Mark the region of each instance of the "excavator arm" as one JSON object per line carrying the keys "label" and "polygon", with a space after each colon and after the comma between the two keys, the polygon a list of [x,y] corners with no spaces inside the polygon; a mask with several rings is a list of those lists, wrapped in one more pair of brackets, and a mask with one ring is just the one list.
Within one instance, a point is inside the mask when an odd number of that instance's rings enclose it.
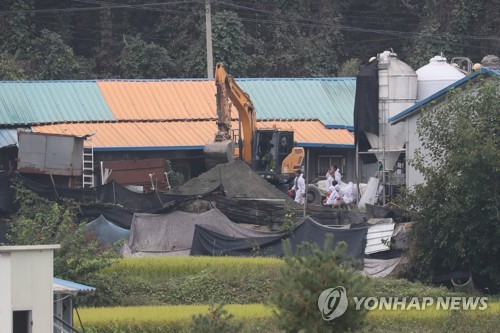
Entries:
{"label": "excavator arm", "polygon": [[[243,134],[242,149],[242,160],[251,165],[252,157],[252,150],[254,135],[256,128],[256,115],[254,111],[254,106],[249,97],[237,84],[232,76],[227,74],[222,63],[218,63],[216,67],[216,83],[219,83],[225,86],[225,91],[238,112],[238,116],[240,121]],[[230,111],[228,108],[228,114]]]}
{"label": "excavator arm", "polygon": [[237,110],[239,119],[241,124],[243,138],[241,144],[242,146],[241,159],[250,165],[252,161],[252,150],[254,135],[256,128],[256,117],[253,104],[248,96],[237,84],[233,78],[226,71],[222,63],[216,64],[215,80],[217,92],[216,97],[218,120],[217,121],[218,131],[215,136],[214,140],[205,145],[204,151],[206,158],[207,167],[211,167],[217,164],[229,162],[234,154],[234,142],[230,133],[231,125],[231,109],[229,99]]}

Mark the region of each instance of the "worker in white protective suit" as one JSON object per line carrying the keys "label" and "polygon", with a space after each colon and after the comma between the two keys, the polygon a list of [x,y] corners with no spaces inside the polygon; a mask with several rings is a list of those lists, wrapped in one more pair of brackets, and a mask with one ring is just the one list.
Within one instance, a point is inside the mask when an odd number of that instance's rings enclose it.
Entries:
{"label": "worker in white protective suit", "polygon": [[306,189],[305,181],[303,177],[302,172],[299,168],[295,173],[296,177],[295,175],[294,185],[291,189],[295,191],[295,201],[300,204],[304,204]]}
{"label": "worker in white protective suit", "polygon": [[334,172],[333,167],[330,167],[325,176],[326,176],[326,188],[329,189],[332,185],[333,181],[335,180],[334,177]]}
{"label": "worker in white protective suit", "polygon": [[334,173],[333,177],[334,179],[339,185],[342,184],[340,171],[339,170],[337,166],[338,165],[334,165],[332,166]]}
{"label": "worker in white protective suit", "polygon": [[336,181],[333,180],[332,183],[328,189],[328,191],[326,195],[326,199],[324,202],[325,205],[330,205],[334,204],[335,201],[338,194],[335,188],[335,185],[337,185]]}

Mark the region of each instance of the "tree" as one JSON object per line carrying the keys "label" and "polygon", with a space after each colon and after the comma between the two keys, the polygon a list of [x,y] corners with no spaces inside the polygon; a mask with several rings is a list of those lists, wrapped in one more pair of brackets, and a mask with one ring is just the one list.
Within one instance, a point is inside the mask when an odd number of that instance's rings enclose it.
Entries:
{"label": "tree", "polygon": [[7,238],[12,245],[20,245],[61,244],[61,249],[56,251],[54,255],[54,276],[75,281],[85,282],[88,277],[114,262],[116,254],[113,248],[103,248],[95,237],[85,233],[84,229],[78,225],[79,205],[72,200],[62,199],[57,202],[50,201],[25,188],[21,181],[14,183],[16,189],[15,200],[20,207],[9,225]]}
{"label": "tree", "polygon": [[21,80],[26,79],[26,75],[23,67],[22,62],[16,59],[9,54],[5,52],[6,53],[0,53],[0,80]]}
{"label": "tree", "polygon": [[414,221],[412,245],[410,255],[413,268],[411,272],[417,278],[426,279],[441,273],[459,270],[470,272],[477,281],[500,289],[500,261],[496,260],[500,255],[500,192],[500,87],[498,78],[494,77],[487,80],[482,80],[464,90],[451,91],[446,101],[425,110],[418,123],[417,129],[423,148],[416,151],[414,159],[410,162],[424,177],[426,182],[415,186],[406,196],[406,206]]}
{"label": "tree", "polygon": [[43,28],[40,35],[30,42],[26,52],[21,56],[26,59],[29,66],[31,78],[37,80],[81,79],[88,79],[93,77],[92,70],[94,65],[90,60],[75,56],[71,47],[64,42],[62,38],[58,34]]}
{"label": "tree", "polygon": [[356,58],[352,59],[350,59],[343,63],[343,65],[342,65],[338,76],[341,77],[356,77],[362,64],[360,60]]}
{"label": "tree", "polygon": [[289,241],[284,241],[285,255],[284,259],[286,264],[280,271],[281,278],[277,282],[270,300],[277,308],[276,314],[279,327],[288,332],[325,332],[354,330],[364,326],[365,309],[355,310],[353,302],[349,302],[345,313],[330,321],[323,320],[322,315],[318,307],[318,299],[325,289],[339,287],[344,287],[348,297],[360,297],[369,283],[368,278],[361,275],[352,267],[352,262],[348,261],[344,255],[346,244],[342,242],[338,244],[336,250],[332,248],[332,237],[328,235],[322,250],[317,244],[303,243],[298,247],[296,255],[292,255]]}
{"label": "tree", "polygon": [[124,36],[125,47],[122,52],[120,64],[123,77],[134,78],[161,79],[160,78],[172,77],[173,63],[166,49],[154,43],[146,43],[140,36],[130,37]]}

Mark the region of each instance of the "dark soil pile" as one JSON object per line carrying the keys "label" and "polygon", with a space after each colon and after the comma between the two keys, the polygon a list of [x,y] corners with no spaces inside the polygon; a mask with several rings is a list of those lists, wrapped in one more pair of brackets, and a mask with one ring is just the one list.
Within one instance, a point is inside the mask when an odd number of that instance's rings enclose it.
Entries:
{"label": "dark soil pile", "polygon": [[200,195],[212,192],[221,185],[227,198],[252,198],[275,199],[283,199],[292,200],[287,194],[279,190],[249,168],[247,164],[240,160],[236,160],[228,163],[218,165],[197,177],[190,180],[181,186],[172,190],[171,194],[192,195]]}

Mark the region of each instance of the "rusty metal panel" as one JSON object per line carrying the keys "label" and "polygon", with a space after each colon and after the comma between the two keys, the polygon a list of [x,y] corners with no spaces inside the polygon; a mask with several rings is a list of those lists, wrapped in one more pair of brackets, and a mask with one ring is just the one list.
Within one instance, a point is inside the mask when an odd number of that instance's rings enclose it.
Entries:
{"label": "rusty metal panel", "polygon": [[68,135],[49,134],[43,133],[19,132],[18,171],[26,173],[49,174],[67,176],[78,176],[82,175],[82,155],[84,138]]}
{"label": "rusty metal panel", "polygon": [[108,161],[103,161],[103,167],[112,170],[108,180],[108,182],[113,180],[123,185],[138,185],[143,186],[148,189],[155,187],[159,189],[163,189],[167,188],[165,174],[165,159],[142,159],[140,160],[130,160]]}

